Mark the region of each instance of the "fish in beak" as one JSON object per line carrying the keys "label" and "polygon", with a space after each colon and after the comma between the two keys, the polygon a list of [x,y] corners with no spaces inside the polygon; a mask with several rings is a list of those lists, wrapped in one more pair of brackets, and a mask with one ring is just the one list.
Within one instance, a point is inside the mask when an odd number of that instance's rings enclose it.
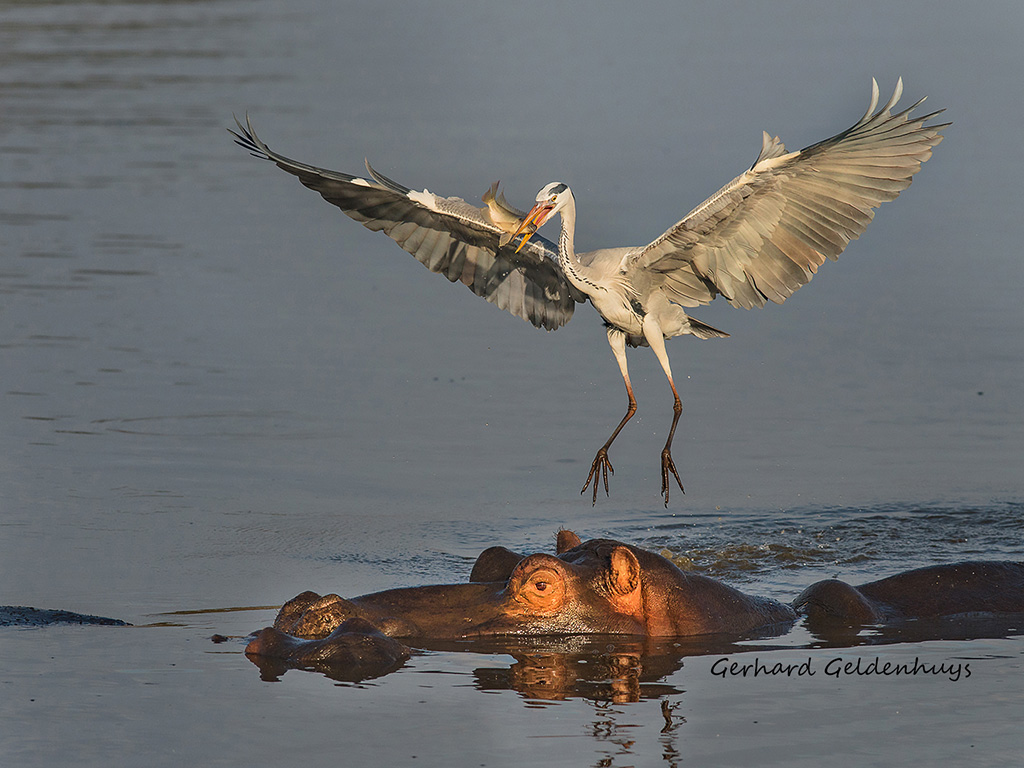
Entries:
{"label": "fish in beak", "polygon": [[512,235],[512,239],[525,231],[526,232],[516,250],[516,254],[520,251],[535,231],[541,227],[549,216],[554,207],[552,203],[546,201],[537,203],[527,214],[517,231]]}
{"label": "fish in beak", "polygon": [[487,206],[481,210],[484,217],[503,230],[499,238],[499,248],[507,245],[520,230],[520,225],[527,214],[508,203],[502,192],[498,191],[499,182],[495,182],[481,199]]}

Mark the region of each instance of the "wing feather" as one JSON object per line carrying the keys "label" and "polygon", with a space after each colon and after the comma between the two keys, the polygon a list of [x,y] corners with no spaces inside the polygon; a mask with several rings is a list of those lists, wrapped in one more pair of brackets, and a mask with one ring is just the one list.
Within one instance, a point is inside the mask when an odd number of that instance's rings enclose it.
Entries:
{"label": "wing feather", "polygon": [[943,137],[940,131],[949,124],[925,125],[942,111],[915,118],[910,114],[922,101],[894,115],[891,111],[902,95],[902,79],[885,105],[876,111],[879,87],[873,79],[869,109],[849,130],[788,155],[782,142],[764,133],[761,152],[753,166],[695,209],[656,240],[632,254],[630,268],[648,272],[679,303],[690,307],[710,301],[720,292],[734,307],[762,307],[768,300],[780,304],[809,281],[826,258],[835,260],[850,242],[862,234],[880,204],[894,199],[903,191]]}
{"label": "wing feather", "polygon": [[416,193],[374,170],[367,161],[367,179],[298,162],[272,151],[256,134],[247,118],[244,126],[236,119],[239,131],[230,131],[240,145],[257,157],[271,161],[370,230],[383,232],[430,270],[444,275],[449,281],[462,283],[477,295],[540,328],[552,330],[564,325],[572,316],[576,301],[585,298],[569,285],[558,264],[555,245],[535,234],[521,251],[498,242],[504,231],[483,216],[481,210],[458,198],[444,198],[425,191]]}

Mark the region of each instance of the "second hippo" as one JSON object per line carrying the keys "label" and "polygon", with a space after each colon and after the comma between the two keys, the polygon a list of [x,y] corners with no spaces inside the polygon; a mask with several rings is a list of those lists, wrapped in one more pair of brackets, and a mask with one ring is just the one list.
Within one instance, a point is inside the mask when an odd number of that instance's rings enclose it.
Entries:
{"label": "second hippo", "polygon": [[1024,613],[1024,563],[997,561],[964,562],[931,566],[908,571],[855,587],[834,578],[816,582],[802,592],[793,605],[813,623],[831,622],[858,625],[890,623],[908,620],[970,615],[994,615]]}

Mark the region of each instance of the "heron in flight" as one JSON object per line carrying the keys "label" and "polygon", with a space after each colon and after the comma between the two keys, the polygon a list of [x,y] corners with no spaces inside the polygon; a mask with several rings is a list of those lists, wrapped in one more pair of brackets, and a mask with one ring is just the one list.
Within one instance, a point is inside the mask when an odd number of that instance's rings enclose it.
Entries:
{"label": "heron in flight", "polygon": [[[729,335],[688,315],[684,309],[707,304],[720,294],[735,308],[761,308],[769,301],[780,304],[811,279],[826,258],[835,260],[852,239],[859,238],[881,203],[898,197],[941,139],[945,124],[925,125],[943,110],[919,117],[910,114],[924,99],[901,111],[892,112],[903,92],[900,78],[889,101],[878,111],[879,90],[873,79],[869,108],[851,128],[799,151],[789,153],[779,139],[764,132],[761,150],[753,165],[647,245],[603,249],[577,254],[574,249],[575,199],[566,183],[549,183],[538,193],[534,207],[526,214],[511,207],[492,185],[482,209],[457,198],[412,190],[380,174],[366,162],[367,179],[298,162],[272,151],[256,134],[247,118],[245,127],[237,120],[236,142],[256,156],[271,161],[369,229],[384,232],[429,269],[464,284],[477,295],[542,329],[555,330],[570,320],[576,303],[590,301],[602,318],[629,397],[626,413],[597,453],[581,493],[591,487],[595,505],[600,482],[609,493],[608,474],[614,471],[607,451],[637,407],[627,368],[626,347],[650,346],[662,366],[674,397],[672,422],[661,456],[661,493],[667,507],[672,479],[683,490],[670,450],[682,408],[664,342],[680,334],[712,339]],[[562,226],[557,246],[534,232],[558,212]]]}

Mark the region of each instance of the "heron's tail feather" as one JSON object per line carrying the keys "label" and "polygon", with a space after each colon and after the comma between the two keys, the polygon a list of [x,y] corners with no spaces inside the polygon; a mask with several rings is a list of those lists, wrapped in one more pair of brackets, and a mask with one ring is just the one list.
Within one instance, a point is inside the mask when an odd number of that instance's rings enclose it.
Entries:
{"label": "heron's tail feather", "polygon": [[702,339],[717,338],[725,338],[731,335],[704,323],[692,317],[688,317],[690,333]]}

